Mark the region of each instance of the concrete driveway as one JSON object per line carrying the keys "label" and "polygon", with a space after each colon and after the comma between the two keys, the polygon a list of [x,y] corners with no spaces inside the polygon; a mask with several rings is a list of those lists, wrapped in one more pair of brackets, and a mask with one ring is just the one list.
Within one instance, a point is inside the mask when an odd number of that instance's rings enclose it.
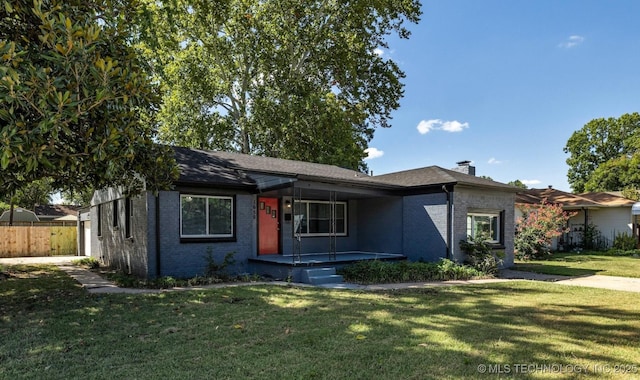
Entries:
{"label": "concrete driveway", "polygon": [[4,258],[0,258],[0,264],[14,265],[19,264],[54,264],[58,265],[63,264],[70,264],[72,261],[81,259],[87,256],[47,256],[45,257],[26,257]]}
{"label": "concrete driveway", "polygon": [[501,278],[517,280],[528,280],[554,282],[558,284],[589,287],[615,290],[635,292],[640,292],[640,278],[636,278],[596,275],[575,277],[543,274],[512,270],[503,270],[499,273]]}

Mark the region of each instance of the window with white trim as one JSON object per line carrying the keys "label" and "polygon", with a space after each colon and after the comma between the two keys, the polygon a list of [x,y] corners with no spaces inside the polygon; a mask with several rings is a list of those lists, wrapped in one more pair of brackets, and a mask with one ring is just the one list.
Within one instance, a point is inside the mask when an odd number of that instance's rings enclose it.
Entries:
{"label": "window with white trim", "polygon": [[467,213],[467,235],[475,239],[478,236],[483,235],[487,237],[489,242],[494,243],[500,243],[500,228],[501,224],[500,219],[500,213],[475,213]]}
{"label": "window with white trim", "polygon": [[[300,234],[310,236],[328,236],[331,232],[331,211],[332,203],[325,201],[302,201],[295,205],[296,217],[296,228],[298,228]],[[335,234],[339,236],[346,236],[347,232],[347,202],[335,202]]]}
{"label": "window with white trim", "polygon": [[233,226],[234,224],[233,197],[219,196],[181,195],[181,237],[192,238],[228,238],[234,236]]}

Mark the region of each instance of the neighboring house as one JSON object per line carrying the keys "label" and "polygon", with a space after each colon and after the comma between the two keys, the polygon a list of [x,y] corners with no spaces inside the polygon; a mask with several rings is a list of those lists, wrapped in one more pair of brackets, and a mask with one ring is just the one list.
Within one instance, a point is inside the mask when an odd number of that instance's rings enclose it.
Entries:
{"label": "neighboring house", "polygon": [[[20,207],[15,207],[13,215],[13,222],[36,222],[40,221],[38,217],[34,212]],[[11,222],[10,215],[10,210],[5,210],[0,216],[0,222]]]}
{"label": "neighboring house", "polygon": [[232,153],[207,151],[175,147],[175,157],[181,171],[173,191],[149,192],[128,199],[117,188],[95,192],[91,205],[91,255],[112,266],[142,277],[172,276],[189,277],[204,274],[210,257],[219,264],[226,253],[233,252],[236,263],[232,271],[266,274],[299,280],[299,267],[331,265],[368,259],[390,260],[401,259],[432,261],[447,257],[459,261],[465,259],[458,242],[483,230],[490,235],[497,249],[506,253],[505,266],[513,264],[514,202],[517,188],[464,173],[475,169],[464,161],[454,171],[434,166],[384,175],[372,176],[334,166]]}
{"label": "neighboring house", "polygon": [[54,220],[67,221],[77,221],[79,206],[54,204],[55,205],[37,205],[34,210],[40,221],[50,221]]}
{"label": "neighboring house", "polygon": [[639,235],[634,230],[635,222],[631,211],[635,201],[626,198],[617,192],[597,192],[578,194],[569,193],[555,189],[550,186],[545,189],[528,189],[517,194],[516,201],[516,220],[523,215],[518,206],[525,205],[538,205],[544,200],[549,203],[556,204],[561,204],[564,210],[577,213],[568,222],[568,232],[555,242],[553,248],[560,249],[577,246],[582,246],[584,237],[585,226],[593,225],[599,233],[598,244],[604,248],[610,248],[617,234]]}
{"label": "neighboring house", "polygon": [[[30,210],[20,207],[16,207],[14,210],[14,222],[48,222],[52,221],[71,222],[77,221],[78,206],[66,205],[37,205],[34,210]],[[0,221],[9,221],[9,212],[7,209],[0,217]]]}

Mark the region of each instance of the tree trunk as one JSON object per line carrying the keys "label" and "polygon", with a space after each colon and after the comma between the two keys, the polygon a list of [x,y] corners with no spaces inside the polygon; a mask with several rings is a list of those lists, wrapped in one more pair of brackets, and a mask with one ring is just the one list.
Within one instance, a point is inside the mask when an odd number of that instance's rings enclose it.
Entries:
{"label": "tree trunk", "polygon": [[10,203],[10,207],[9,222],[9,226],[13,226],[14,212],[14,204],[13,199]]}

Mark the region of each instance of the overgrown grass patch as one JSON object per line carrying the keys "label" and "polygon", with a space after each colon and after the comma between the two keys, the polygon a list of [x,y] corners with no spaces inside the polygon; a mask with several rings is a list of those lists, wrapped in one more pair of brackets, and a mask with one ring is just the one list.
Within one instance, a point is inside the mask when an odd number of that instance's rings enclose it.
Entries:
{"label": "overgrown grass patch", "polygon": [[375,260],[367,261],[362,261],[346,266],[339,271],[344,277],[347,282],[353,282],[362,284],[414,282],[432,281],[453,280],[465,280],[475,278],[485,278],[491,276],[472,267],[458,264],[450,260],[443,259],[438,262],[410,262],[406,261],[398,262],[387,262]]}
{"label": "overgrown grass patch", "polygon": [[[501,378],[607,378],[630,379],[640,373],[593,372],[595,366],[637,365],[640,352],[640,294],[559,285],[550,283],[514,282],[471,286],[374,292],[271,286],[252,286],[154,294],[127,295],[121,294],[89,295],[55,267],[12,268],[16,276],[0,282],[0,308],[3,312],[0,327],[0,378],[15,379],[124,378],[149,379],[165,378],[270,379],[434,379]],[[591,371],[585,374],[567,373],[480,373],[479,366],[523,364],[581,366]]]}
{"label": "overgrown grass patch", "polygon": [[548,274],[575,276],[602,275],[640,278],[640,255],[635,251],[613,251],[603,252],[591,251],[593,252],[567,253],[556,253],[543,260],[517,261],[512,269]]}
{"label": "overgrown grass patch", "polygon": [[80,259],[72,261],[72,264],[86,268],[95,270],[100,268],[100,262],[96,259],[92,257],[85,257]]}

